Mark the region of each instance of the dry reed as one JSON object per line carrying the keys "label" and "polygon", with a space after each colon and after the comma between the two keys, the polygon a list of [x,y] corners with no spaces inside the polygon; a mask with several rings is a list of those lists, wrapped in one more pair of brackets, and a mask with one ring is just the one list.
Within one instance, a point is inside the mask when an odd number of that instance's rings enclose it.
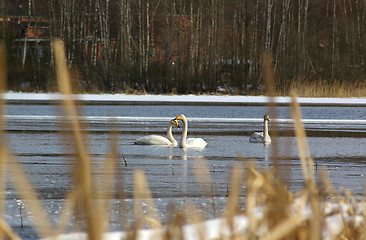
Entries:
{"label": "dry reed", "polygon": [[62,41],[57,39],[52,44],[54,49],[56,69],[58,85],[63,97],[63,105],[66,116],[68,116],[72,127],[75,150],[77,155],[75,159],[77,164],[74,175],[75,179],[75,190],[79,197],[83,209],[86,215],[87,231],[90,240],[97,240],[101,239],[102,235],[103,218],[98,214],[102,214],[100,210],[94,206],[92,201],[93,197],[92,193],[91,180],[90,159],[85,147],[84,140],[81,131],[81,127],[78,118],[78,112],[73,98],[70,78],[66,60],[64,53],[65,53]]}
{"label": "dry reed", "polygon": [[[1,97],[0,106],[1,111],[0,119],[0,123],[3,125],[0,125],[1,131],[0,140],[1,147],[1,166],[2,170],[8,169],[10,173],[11,178],[10,179],[19,195],[25,202],[34,216],[38,223],[34,225],[38,231],[39,235],[44,237],[49,236],[50,232],[50,228],[48,216],[46,215],[42,205],[37,196],[36,192],[33,188],[27,176],[14,155],[10,151],[5,144],[5,121],[4,116],[5,110],[5,101],[2,95]],[[0,73],[0,90],[1,94],[5,92],[6,84],[6,64],[5,59],[6,55],[5,46],[1,43],[0,50]],[[9,230],[10,228],[6,226],[5,222],[2,222],[3,235],[13,239],[19,238]],[[5,183],[5,179],[3,175],[1,184],[3,185]],[[3,195],[1,199],[5,199]],[[3,173],[7,171],[2,171]]]}
{"label": "dry reed", "polygon": [[[5,99],[3,98],[3,94],[0,94],[0,199],[5,199],[5,183],[6,177],[5,173],[6,167],[6,158],[7,160],[6,151],[6,147],[4,139],[5,133],[4,135],[4,130],[6,125],[5,118]],[[5,44],[2,42],[0,42],[0,93],[6,91],[7,72],[6,55],[7,57]],[[0,213],[2,217],[4,210],[4,204],[0,204]],[[4,226],[4,230],[8,229],[8,226]],[[9,231],[5,231],[6,234]]]}
{"label": "dry reed", "polygon": [[[5,116],[5,100],[2,94],[6,91],[7,73],[7,69],[6,56],[7,56],[5,43],[0,42],[0,200],[6,199],[5,194],[6,170],[8,166],[7,161],[8,163],[8,150],[6,145],[5,136],[5,127],[6,123]],[[20,239],[11,229],[9,225],[1,218],[0,225],[0,238],[7,238],[16,240]],[[0,204],[0,213],[2,217],[4,214],[4,204]]]}
{"label": "dry reed", "polygon": [[[296,93],[292,93],[293,100],[291,105],[295,126],[297,144],[305,183],[305,187],[303,191],[295,195],[282,183],[276,172],[276,164],[274,170],[258,171],[253,162],[246,165],[246,181],[242,165],[237,165],[232,169],[230,193],[226,206],[226,211],[223,217],[229,227],[229,235],[222,235],[221,239],[321,239],[325,216],[319,191],[315,181],[313,161],[311,157],[301,117],[300,107],[296,100]],[[77,110],[72,94],[70,78],[64,54],[63,43],[56,39],[53,43],[59,88],[64,97],[62,104],[71,126],[75,149],[74,189],[69,192],[57,225],[51,228],[48,217],[35,191],[14,155],[10,152],[5,144],[5,121],[4,117],[5,101],[0,95],[0,126],[1,174],[5,172],[4,168],[9,168],[12,174],[11,179],[18,194],[26,201],[26,205],[36,217],[35,227],[41,237],[53,236],[64,231],[70,219],[69,215],[79,202],[85,215],[86,227],[88,238],[97,240],[102,239],[102,234],[107,231],[106,218],[112,206],[104,200],[112,199],[113,183],[118,154],[117,142],[115,134],[111,139],[111,148],[106,158],[104,171],[105,183],[99,185],[94,184],[90,166],[90,156],[85,147],[85,137],[82,133]],[[145,174],[141,169],[134,172],[134,206],[135,226],[133,230],[129,229],[131,234],[127,235],[129,239],[135,239],[139,237],[138,231],[142,227],[148,226],[154,229],[162,229],[162,227]],[[192,205],[187,205],[185,211],[177,212],[171,224],[165,225],[165,231],[156,231],[154,237],[160,239],[185,239],[183,224],[201,222],[202,218]],[[214,208],[214,195],[213,186],[207,162],[201,159],[196,161],[195,173],[205,198],[212,196]],[[357,204],[349,191],[344,199],[331,184],[327,175],[323,172],[322,177],[326,190],[323,194],[349,203],[351,215],[356,216],[354,207]],[[344,229],[335,238],[343,239],[364,238],[366,233],[362,225],[358,226],[349,224],[344,220]],[[0,44],[0,92],[6,92],[6,65],[4,55],[5,47]],[[273,87],[274,75],[270,63],[270,57],[266,56],[265,79],[270,98],[275,95]],[[248,230],[239,233],[235,231],[234,222],[235,216],[245,214],[249,221]],[[11,239],[20,239],[4,221],[0,218],[0,230],[1,236]],[[242,195],[241,189],[245,184],[247,188],[245,212],[240,209],[239,200]],[[273,141],[272,159],[276,162],[278,157],[276,139]],[[303,210],[308,204],[311,209],[312,215],[310,219],[304,216]],[[270,104],[270,110],[275,116],[275,107],[273,97]],[[1,190],[3,193],[5,176],[1,175]],[[201,228],[198,233],[201,239],[205,238],[204,232]],[[258,218],[258,209],[262,209],[263,216]],[[224,234],[225,224],[223,224],[220,233]],[[279,136],[275,127],[275,135]]]}
{"label": "dry reed", "polygon": [[[154,204],[153,199],[146,177],[144,173],[141,169],[136,169],[134,176],[134,209],[135,221],[137,228],[144,227],[143,222],[145,222],[153,228],[158,228],[162,226],[159,219],[158,213]],[[145,204],[146,203],[146,213],[145,217],[143,208]]]}
{"label": "dry reed", "polygon": [[303,81],[297,80],[299,81],[293,81],[287,89],[277,89],[276,95],[282,96],[286,96],[290,95],[292,91],[296,91],[300,97],[338,97],[342,98],[357,97],[366,97],[366,80],[355,81],[353,82],[337,80],[331,81],[323,81],[319,80],[315,81]]}
{"label": "dry reed", "polygon": [[311,158],[309,148],[307,143],[305,130],[301,119],[302,119],[300,107],[296,100],[297,95],[294,91],[292,97],[292,102],[291,106],[293,118],[295,121],[295,130],[297,142],[298,149],[300,157],[300,160],[305,181],[307,193],[309,197],[310,202],[313,215],[313,219],[310,223],[310,238],[316,240],[321,238],[321,224],[320,201],[314,175],[314,160]]}

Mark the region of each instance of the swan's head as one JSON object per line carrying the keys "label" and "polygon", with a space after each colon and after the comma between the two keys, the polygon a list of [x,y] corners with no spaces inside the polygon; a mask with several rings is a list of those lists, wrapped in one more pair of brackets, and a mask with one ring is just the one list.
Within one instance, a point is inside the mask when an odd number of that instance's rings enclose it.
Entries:
{"label": "swan's head", "polygon": [[172,119],[171,121],[170,119],[171,124],[176,126],[176,127],[180,128],[179,123],[176,119]]}
{"label": "swan's head", "polygon": [[186,115],[182,114],[178,116],[173,120],[180,120],[182,121],[187,118],[184,116]]}
{"label": "swan's head", "polygon": [[270,119],[267,113],[265,116],[264,114],[264,121],[270,121]]}

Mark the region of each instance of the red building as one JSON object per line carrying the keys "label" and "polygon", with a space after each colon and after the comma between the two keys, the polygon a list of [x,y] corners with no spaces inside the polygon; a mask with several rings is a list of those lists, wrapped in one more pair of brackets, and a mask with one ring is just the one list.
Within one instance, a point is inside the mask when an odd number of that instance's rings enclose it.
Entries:
{"label": "red building", "polygon": [[33,55],[42,58],[46,53],[49,54],[50,43],[48,21],[42,18],[37,17],[19,16],[9,16],[5,17],[0,17],[0,31],[3,38],[10,36],[13,40],[13,46],[16,51],[16,56],[23,59],[24,53]]}

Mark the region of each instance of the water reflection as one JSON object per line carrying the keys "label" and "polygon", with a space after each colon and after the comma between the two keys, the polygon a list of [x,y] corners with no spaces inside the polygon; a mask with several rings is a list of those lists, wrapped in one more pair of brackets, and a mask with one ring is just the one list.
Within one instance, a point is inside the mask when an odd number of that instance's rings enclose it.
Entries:
{"label": "water reflection", "polygon": [[182,154],[182,161],[183,179],[182,185],[183,191],[183,195],[186,196],[187,196],[187,183],[188,171],[187,154],[187,149],[183,148],[181,152]]}
{"label": "water reflection", "polygon": [[[302,189],[304,182],[295,139],[292,137],[293,131],[292,121],[279,110],[279,117],[283,117],[282,121],[278,121],[279,137],[271,139],[278,144],[276,151],[278,159],[273,163],[273,145],[252,144],[248,141],[250,133],[262,128],[263,119],[259,117],[268,110],[264,108],[228,107],[200,107],[178,108],[190,118],[190,136],[204,137],[208,144],[205,149],[181,149],[177,147],[143,146],[134,145],[133,141],[140,137],[153,133],[166,134],[166,122],[179,113],[173,114],[177,110],[173,107],[157,106],[152,112],[148,105],[115,110],[122,115],[114,117],[119,135],[119,152],[126,158],[127,166],[121,161],[118,167],[115,186],[123,186],[125,201],[131,201],[133,190],[133,172],[138,168],[144,169],[154,198],[159,200],[158,209],[168,216],[169,210],[163,210],[170,203],[178,204],[191,200],[203,205],[208,209],[207,213],[215,215],[220,208],[211,207],[219,201],[224,205],[230,184],[231,169],[238,164],[245,169],[247,159],[256,161],[258,166],[268,170],[276,163],[278,175],[291,191],[297,192]],[[27,106],[27,111],[14,111],[16,106],[10,107],[7,127],[10,146],[24,166],[40,196],[44,201],[55,202],[55,199],[63,199],[72,185],[70,170],[73,163],[71,155],[65,153],[64,143],[61,138],[60,120],[42,107]],[[365,181],[366,157],[366,138],[355,138],[366,134],[366,122],[357,116],[343,115],[344,108],[310,109],[305,109],[305,126],[307,130],[310,153],[320,167],[325,165],[333,183],[337,188],[346,187],[356,194],[362,194]],[[103,106],[87,108],[87,118],[83,118],[88,125],[89,138],[88,147],[91,152],[93,169],[96,169],[96,176],[103,165],[110,139],[108,124],[111,118],[105,116]],[[145,118],[147,113],[152,114],[156,118]],[[325,118],[330,116],[339,118],[333,121]]]}
{"label": "water reflection", "polygon": [[265,163],[268,167],[269,164],[270,150],[271,149],[270,146],[272,145],[268,144],[263,144],[264,146],[264,151],[265,149],[264,158]]}
{"label": "water reflection", "polygon": [[[152,184],[155,196],[198,196],[200,193],[195,179],[194,168],[200,160],[204,159],[207,163],[212,176],[213,181],[223,183],[215,188],[215,194],[219,196],[225,196],[231,169],[241,156],[245,159],[253,159],[268,169],[273,166],[272,157],[272,145],[252,144],[248,142],[248,136],[240,136],[232,135],[220,136],[208,135],[204,137],[208,144],[204,150],[188,149],[181,149],[176,147],[139,146],[131,143],[141,135],[135,134],[120,134],[120,151],[129,163],[125,168],[123,163],[119,166],[126,174],[126,184],[132,187],[132,183],[127,177],[137,168],[143,168]],[[23,132],[9,132],[9,140],[13,150],[19,157],[20,162],[23,163],[39,191],[44,194],[43,198],[62,198],[62,194],[69,188],[70,176],[69,172],[73,157],[64,153],[65,148],[58,132],[42,133],[23,131]],[[353,187],[357,178],[361,185],[365,181],[362,171],[366,170],[366,138],[313,138],[309,137],[308,141],[311,155],[317,162],[319,166],[327,166],[336,176],[345,176],[339,179],[338,177],[333,181],[339,182],[339,186]],[[295,191],[302,188],[302,173],[295,140],[291,137],[278,137],[279,175]],[[103,160],[108,148],[109,140],[109,133],[102,134],[92,134],[88,145],[92,152],[93,164],[102,167]],[[356,192],[361,190],[356,187]]]}

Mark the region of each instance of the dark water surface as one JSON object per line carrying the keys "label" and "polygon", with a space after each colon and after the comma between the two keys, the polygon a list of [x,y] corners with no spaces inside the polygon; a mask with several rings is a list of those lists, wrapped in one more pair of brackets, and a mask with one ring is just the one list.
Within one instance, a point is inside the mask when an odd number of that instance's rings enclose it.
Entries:
{"label": "dark water surface", "polygon": [[[136,169],[143,169],[146,174],[152,193],[163,222],[169,220],[170,205],[178,207],[187,202],[197,203],[205,218],[211,218],[222,213],[230,183],[231,170],[234,166],[245,169],[248,162],[256,162],[259,168],[270,169],[274,164],[272,157],[272,145],[255,144],[247,142],[252,132],[261,130],[263,125],[262,116],[268,112],[267,107],[233,106],[103,106],[97,106],[84,106],[81,111],[81,120],[87,133],[86,144],[92,160],[93,177],[96,183],[101,183],[106,180],[102,174],[110,144],[112,128],[118,132],[119,160],[115,182],[116,188],[113,193],[124,192],[124,199],[111,199],[114,203],[122,202],[132,206],[133,184],[133,174]],[[16,155],[38,192],[52,221],[56,223],[67,193],[72,187],[72,171],[74,167],[74,156],[71,151],[72,141],[67,140],[65,129],[61,125],[66,121],[57,107],[49,105],[7,105],[7,120],[8,140],[10,148]],[[325,166],[336,189],[349,188],[354,194],[362,194],[365,182],[366,158],[366,107],[301,107],[302,113],[307,132],[310,151],[318,169]],[[281,178],[293,192],[297,192],[303,188],[302,172],[293,131],[290,108],[286,107],[278,107],[277,120],[270,121],[270,129],[274,122],[278,123],[280,136],[276,139],[279,144],[278,172]],[[153,133],[165,135],[167,121],[182,113],[187,116],[190,124],[189,135],[204,138],[208,144],[204,150],[190,149],[185,150],[175,147],[143,146],[134,145],[133,141],[142,136]],[[33,239],[37,237],[31,227],[32,217],[25,217],[25,227],[20,228],[20,199],[10,184],[7,189],[6,220],[23,239]],[[210,170],[210,182],[204,182],[196,177],[195,171],[206,167]],[[118,213],[120,209],[118,204],[114,204],[111,224],[115,229],[119,227]],[[178,141],[181,133],[180,129],[174,128],[173,133]],[[243,196],[247,189],[243,185]],[[126,167],[123,156],[127,163]]]}

